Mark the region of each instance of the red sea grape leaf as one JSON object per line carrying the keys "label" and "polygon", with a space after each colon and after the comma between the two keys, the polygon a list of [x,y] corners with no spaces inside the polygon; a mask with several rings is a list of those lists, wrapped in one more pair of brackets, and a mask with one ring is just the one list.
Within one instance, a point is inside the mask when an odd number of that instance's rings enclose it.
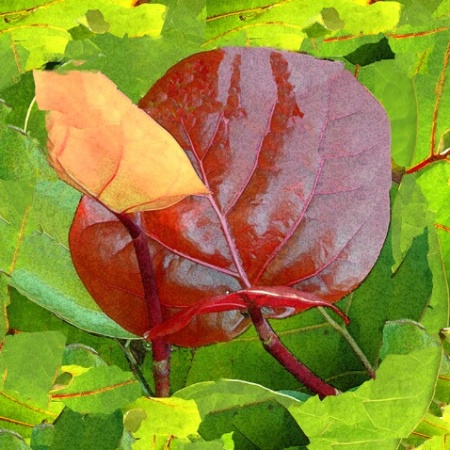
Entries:
{"label": "red sea grape leaf", "polygon": [[[149,330],[149,326],[142,285],[132,241],[128,232],[113,214],[92,198],[84,196],[81,201],[72,224],[69,236],[69,243],[74,263],[78,274],[92,296],[107,315],[132,333],[142,336]],[[249,320],[237,310],[220,313],[213,313],[196,317],[183,329],[166,341],[187,347],[194,347],[229,340],[245,331],[249,324]],[[182,309],[170,305],[162,304],[163,319],[167,320]],[[161,250],[159,245],[150,241],[149,245],[154,261],[158,261],[158,254]]]}
{"label": "red sea grape leaf", "polygon": [[[378,257],[389,224],[389,191],[391,180],[389,123],[383,108],[369,92],[339,63],[266,48],[230,48],[193,55],[172,67],[150,90],[138,105],[174,136],[186,153],[200,177],[212,194],[206,197],[189,197],[169,208],[141,214],[151,243],[159,293],[164,305],[180,310],[209,298],[254,287],[286,286],[315,294],[330,303],[337,301],[357,287],[369,272]],[[85,284],[103,309],[111,297],[91,289],[93,278],[115,290],[112,272],[118,280],[123,264],[115,261],[122,237],[113,245],[112,230],[107,244],[100,233],[89,233],[90,225],[83,228],[80,239],[71,245],[74,262]],[[183,334],[183,341],[217,342],[218,327],[227,323],[227,311],[217,313],[223,320],[202,328],[202,334],[188,336],[197,322],[214,314],[201,314],[194,317],[188,327],[170,336],[173,343],[184,345],[177,339]],[[121,312],[114,319],[127,329],[129,310],[117,297],[114,308]],[[83,246],[94,249],[90,265],[79,248]],[[131,279],[126,282],[127,290],[139,288]],[[234,324],[226,339],[232,338],[238,328]],[[239,326],[249,323],[241,317]],[[78,211],[74,225],[81,219]]]}
{"label": "red sea grape leaf", "polygon": [[[284,285],[314,293],[331,302],[338,300],[358,286],[375,263],[386,235],[389,221],[389,191],[391,183],[390,128],[386,113],[374,97],[340,63],[316,59],[306,55],[261,48],[226,48],[191,56],[173,67],[151,89],[138,104],[173,134],[212,193],[209,197],[188,198],[171,208],[143,213],[148,235],[164,247],[166,254],[157,268],[161,290],[176,290],[182,302],[191,304],[203,297],[223,294],[223,283],[229,280],[228,290],[235,291],[236,278],[242,287]],[[191,279],[194,273],[203,281],[194,296]],[[170,271],[162,271],[169,263]]]}
{"label": "red sea grape leaf", "polygon": [[172,136],[150,117],[142,112],[131,100],[118,90],[116,85],[104,75],[98,72],[74,71],[63,74],[46,71],[35,71],[36,99],[39,109],[47,111],[48,157],[61,179],[83,192],[92,195],[116,212],[137,211],[167,207],[192,194],[207,194],[207,190],[193,169],[186,155]]}

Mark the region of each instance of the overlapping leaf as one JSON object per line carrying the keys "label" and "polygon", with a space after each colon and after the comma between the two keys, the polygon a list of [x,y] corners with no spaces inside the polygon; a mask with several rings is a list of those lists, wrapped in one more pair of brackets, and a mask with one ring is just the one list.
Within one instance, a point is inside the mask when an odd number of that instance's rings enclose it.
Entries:
{"label": "overlapping leaf", "polygon": [[[1,391],[18,393],[23,401],[30,401],[44,409],[48,407],[49,401],[48,393],[56,378],[57,372],[61,364],[65,338],[60,332],[49,331],[41,333],[22,333],[16,336],[6,336],[0,356],[0,370],[2,374],[2,382],[0,386]],[[33,379],[29,378],[29,373],[34,373]]]}
{"label": "overlapping leaf", "polygon": [[399,21],[401,6],[398,2],[378,3],[372,5],[364,4],[350,0],[312,2],[284,0],[269,2],[254,0],[243,5],[241,1],[233,1],[225,3],[207,2],[207,25],[206,29],[207,43],[215,46],[222,45],[246,45],[250,44],[260,46],[268,45],[290,50],[298,50],[303,40],[309,36],[333,34],[337,32],[342,34],[363,33],[374,34],[393,29]]}
{"label": "overlapping leaf", "polygon": [[[265,14],[245,14],[227,18],[219,25],[232,32],[211,43],[235,42],[243,45],[296,46],[303,39],[302,50],[320,57],[343,58],[361,82],[368,87],[387,109],[393,131],[393,156],[396,163],[407,168],[429,155],[431,131],[435,127],[437,149],[440,139],[447,132],[448,76],[444,68],[448,36],[439,36],[447,33],[449,2],[437,0],[426,2],[401,0],[402,9],[398,29],[383,28],[384,35],[358,34],[361,29],[345,30],[342,9],[346,1],[337,1],[310,17],[293,16],[283,18],[284,24],[267,23]],[[352,320],[350,331],[372,361],[376,363],[382,323],[387,319],[413,317],[435,332],[448,322],[448,287],[450,248],[448,205],[449,165],[443,162],[434,164],[420,172],[419,182],[426,198],[423,202],[417,184],[407,178],[393,211],[392,251],[390,240],[386,245],[380,260],[367,282],[343,303]],[[78,284],[74,283],[75,271],[64,269],[62,277],[51,276],[53,266],[70,267],[68,252],[63,247],[68,224],[61,217],[72,212],[75,206],[57,208],[59,187],[55,187],[51,203],[44,194],[50,184],[42,183],[34,195],[33,183],[11,180],[2,183],[0,228],[2,249],[0,260],[7,273],[13,259],[24,213],[35,195],[29,214],[34,223],[25,230],[25,253],[17,252],[20,271],[25,276],[16,278],[17,286],[25,293],[72,322],[88,329],[124,336],[124,332],[104,319]],[[170,6],[162,38],[120,38],[103,32],[108,22],[106,13],[94,12],[80,15],[80,26],[70,34],[60,33],[64,40],[71,39],[64,57],[84,62],[84,67],[103,71],[134,101],[171,65],[199,49],[203,41],[202,1],[169,0],[162,2]],[[179,386],[197,381],[226,376],[258,381],[274,388],[297,388],[297,382],[267,357],[260,347],[257,336],[250,332],[231,343],[205,347],[197,350],[173,349],[173,381]],[[329,381],[345,388],[359,384],[363,379],[360,362],[353,357],[346,342],[317,313],[309,312],[304,315],[273,323],[288,348]],[[43,54],[42,62],[61,58],[63,45],[54,53],[55,36],[51,31],[28,27],[36,44],[29,52],[16,40],[14,30],[3,32],[0,41],[0,51],[3,55],[0,87],[14,83],[27,64]],[[386,36],[396,60],[383,61],[360,68],[349,63],[344,58],[365,44],[377,45]],[[18,398],[7,402],[3,399],[0,403],[2,412],[17,407],[11,416],[23,436],[29,437],[31,426],[43,420],[52,421],[57,417],[18,406]],[[14,86],[6,98],[15,107],[13,124],[22,126],[32,94],[21,105],[23,92]],[[27,315],[14,313],[15,328],[52,326],[48,316],[33,316],[37,306]],[[59,447],[69,448],[69,432],[81,429],[61,420]],[[226,446],[216,441],[185,443],[186,448],[221,448]],[[445,448],[447,436],[436,436],[422,447],[428,449]],[[436,123],[433,119],[436,103],[436,89],[441,77],[444,81]],[[17,444],[27,448],[16,436],[5,436],[1,433],[1,447]],[[351,1],[369,11],[375,6],[392,7],[394,2],[378,2],[366,7],[367,1]],[[208,9],[219,8],[218,14],[232,11],[233,2],[217,3]],[[447,432],[447,416],[444,410],[444,417],[436,420],[435,425],[445,425],[429,434]],[[213,38],[220,20],[207,21],[208,37]],[[102,346],[98,337],[95,343],[104,355],[110,353],[110,344]],[[432,225],[428,207],[436,214],[438,238]],[[374,31],[387,24],[375,21],[369,24]],[[35,270],[36,256],[42,254],[44,258]],[[14,21],[3,26],[14,29],[20,22]],[[284,25],[303,21],[298,29]],[[27,240],[34,226],[38,236]],[[264,6],[263,2],[250,2],[254,8]],[[160,447],[171,444],[164,437]],[[417,113],[419,117],[419,139],[417,139]],[[44,441],[32,441],[32,445],[44,445]],[[381,448],[387,448],[386,440],[381,440]],[[290,2],[280,2],[278,10]],[[409,199],[414,199],[414,208],[409,205]],[[238,30],[234,23],[247,28]],[[50,45],[40,46],[39,39]],[[433,288],[428,308],[426,302]],[[37,115],[32,111],[31,124]],[[392,274],[392,265],[399,268]],[[424,216],[416,215],[419,208]],[[32,128],[35,137],[39,130]],[[32,289],[37,285],[46,289]]]}
{"label": "overlapping leaf", "polygon": [[59,177],[77,189],[96,198],[111,210],[121,213],[163,208],[176,203],[188,195],[209,193],[207,188],[202,184],[183,151],[171,135],[132,103],[130,99],[117,90],[116,85],[101,73],[75,71],[64,74],[35,71],[36,99],[39,109],[47,111],[48,156]]}
{"label": "overlapping leaf", "polygon": [[160,398],[141,398],[129,406],[129,409],[124,419],[125,428],[132,432],[137,439],[137,444],[132,447],[138,450],[145,450],[148,446],[148,442],[152,442],[156,444],[155,448],[162,449],[166,446],[163,444],[169,442],[173,439],[188,442],[188,436],[194,437],[198,436],[197,430],[201,422],[201,418],[195,401],[173,397],[168,399]]}
{"label": "overlapping leaf", "polygon": [[73,450],[77,448],[108,450],[119,447],[123,431],[123,419],[121,411],[117,410],[110,414],[81,414],[66,408],[55,423],[51,428],[37,427],[33,430],[32,443],[37,449],[39,443],[42,445],[46,443],[51,448],[63,448]]}
{"label": "overlapping leaf", "polygon": [[[267,450],[273,448],[282,448],[308,443],[307,439],[287,410],[290,406],[301,404],[298,400],[284,394],[272,391],[259,385],[238,380],[222,380],[215,382],[211,381],[195,384],[175,393],[174,396],[187,400],[194,400],[198,406],[202,421],[199,428],[200,435],[209,442],[228,432],[232,433],[232,438],[236,449],[256,449]],[[283,430],[289,429],[288,434]]]}
{"label": "overlapping leaf", "polygon": [[316,397],[309,399],[304,405],[291,407],[290,411],[311,441],[308,448],[320,450],[331,449],[338,445],[345,445],[349,448],[370,448],[397,449],[401,438],[408,436],[425,414],[432,399],[441,357],[441,348],[435,347],[416,351],[407,355],[389,355],[378,370],[376,379],[365,383],[354,392],[349,392],[337,397],[328,397],[322,402]]}
{"label": "overlapping leaf", "polygon": [[[9,124],[9,107],[2,103],[0,107],[0,128],[1,150],[0,179],[0,271],[4,274],[3,287],[10,283],[29,298],[56,313],[61,317],[85,329],[111,335],[131,336],[102,313],[86,291],[76,275],[67,246],[67,234],[71,219],[79,199],[79,194],[60,181],[56,181],[54,172],[48,164],[34,141],[22,129]],[[5,308],[8,297],[4,290],[2,303]],[[59,271],[51,269],[57,266]],[[5,327],[5,318],[1,320]]]}
{"label": "overlapping leaf", "polygon": [[[434,325],[429,329],[436,333],[448,319],[447,307],[448,299],[445,289],[445,277],[441,280],[436,266],[436,285],[432,284],[430,268],[427,259],[427,253],[439,262],[439,246],[429,247],[428,242],[435,244],[436,231],[432,229],[415,238],[399,268],[393,274],[392,233],[388,234],[385,245],[376,264],[362,285],[337,305],[350,317],[350,324],[347,328],[373,366],[378,367],[383,325],[386,321],[407,318],[415,320],[426,320]],[[187,377],[180,382],[188,384],[220,378],[238,378],[261,384],[272,389],[298,389],[298,381],[288,373],[264,351],[254,330],[250,330],[229,343],[203,347],[196,350],[194,354],[177,349],[173,354],[174,374],[177,366]],[[311,310],[297,316],[278,321],[272,321],[272,325],[286,346],[303,362],[315,372],[341,390],[345,390],[360,384],[368,378],[367,373],[347,342],[318,311]],[[426,319],[430,314],[434,320]],[[179,385],[178,376],[174,381]]]}
{"label": "overlapping leaf", "polygon": [[89,0],[26,0],[21,2],[3,3],[0,7],[0,50],[5,62],[5,70],[0,77],[0,87],[4,87],[12,83],[14,79],[28,70],[34,69],[63,56],[67,45],[73,39],[70,30],[81,24],[94,33],[103,33],[107,31],[117,36],[123,37],[126,33],[129,37],[146,35],[155,38],[159,36],[164,22],[163,15],[166,9],[162,4],[146,4],[134,9],[132,0],[97,1],[94,6]]}
{"label": "overlapping leaf", "polygon": [[[195,55],[174,66],[150,91],[139,105],[171,132],[187,153],[199,174],[212,193],[208,198],[192,198],[165,210],[145,214],[143,220],[150,238],[159,292],[163,304],[177,308],[193,305],[204,298],[249,287],[283,285],[315,293],[330,302],[338,300],[355,288],[367,274],[378,256],[388,225],[388,191],[390,186],[389,131],[384,111],[368,92],[339,64],[267,49],[229,49]],[[71,249],[77,270],[87,287],[105,311],[127,328],[141,334],[147,331],[141,287],[129,239],[120,224],[98,206],[85,199],[79,209],[71,231]],[[242,315],[219,312],[221,324],[201,318],[174,337],[174,342],[192,346],[231,337],[241,330]],[[105,249],[95,254],[87,250],[94,246]],[[216,335],[219,327],[226,324],[227,332]],[[192,336],[202,336],[197,342]]]}
{"label": "overlapping leaf", "polygon": [[102,367],[94,367],[73,378],[69,385],[60,389],[55,389],[52,393],[52,399],[62,402],[72,410],[83,414],[90,413],[110,414],[139,397],[141,393],[141,389],[138,382],[130,372],[123,372],[118,367],[112,366],[104,366]]}
{"label": "overlapping leaf", "polygon": [[[62,409],[60,405],[50,402],[49,391],[55,380],[61,363],[65,337],[59,332],[48,331],[40,333],[24,333],[14,336],[7,336],[1,349],[0,356],[0,372],[2,381],[0,387],[0,428],[6,429],[18,432],[25,437],[29,437],[32,431],[33,426],[44,420],[53,421]],[[30,373],[34,374],[31,378]]]}

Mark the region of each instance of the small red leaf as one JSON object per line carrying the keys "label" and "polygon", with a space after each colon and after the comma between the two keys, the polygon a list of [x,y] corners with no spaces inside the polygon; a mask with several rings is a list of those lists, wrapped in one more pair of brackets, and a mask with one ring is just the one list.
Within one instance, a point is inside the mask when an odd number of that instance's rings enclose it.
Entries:
{"label": "small red leaf", "polygon": [[[240,291],[240,295],[245,299],[247,304],[252,303],[266,309],[265,315],[274,318],[282,318],[288,315],[297,314],[312,308],[321,307],[331,308],[336,313],[348,324],[350,319],[335,306],[325,301],[315,294],[308,292],[304,292],[284,286],[275,286],[273,287],[254,288]],[[267,311],[268,308],[273,309],[273,314]],[[291,310],[284,312],[287,309]]]}
{"label": "small red leaf", "polygon": [[192,320],[196,316],[213,313],[236,310],[245,311],[252,304],[264,308],[264,315],[273,318],[281,318],[302,312],[319,306],[333,309],[348,325],[349,319],[338,308],[331,304],[324,301],[313,294],[282,286],[277,287],[257,288],[243,290],[222,296],[218,296],[203,300],[195,305],[179,312],[174,315],[160,325],[151,329],[144,336],[151,340],[157,337],[167,336],[178,332],[187,326]]}
{"label": "small red leaf", "polygon": [[[316,59],[306,55],[263,48],[226,48],[191,56],[171,68],[151,89],[139,105],[176,138],[211,194],[206,197],[190,197],[167,209],[142,213],[144,225],[149,237],[160,298],[165,306],[165,318],[196,305],[204,299],[259,287],[283,286],[314,294],[328,303],[337,301],[357,287],[375,263],[384,240],[389,222],[389,193],[391,177],[389,122],[381,105],[340,63]],[[139,334],[145,333],[145,317],[134,312],[143,308],[142,289],[130,242],[114,219],[103,224],[84,200],[75,218],[71,239],[71,248],[75,265],[86,286],[102,308],[124,327]],[[237,310],[194,315],[188,325],[170,336],[171,342],[180,345],[199,345],[230,339],[245,329],[249,322]],[[274,314],[290,314],[286,309],[278,311]],[[137,327],[134,316],[139,315]]]}
{"label": "small red leaf", "polygon": [[209,314],[214,313],[237,310],[241,311],[246,308],[246,303],[238,296],[232,294],[216,297],[202,301],[175,314],[158,326],[154,327],[143,335],[147,339],[152,340],[156,337],[171,335],[181,330],[189,325],[194,317],[209,313]]}

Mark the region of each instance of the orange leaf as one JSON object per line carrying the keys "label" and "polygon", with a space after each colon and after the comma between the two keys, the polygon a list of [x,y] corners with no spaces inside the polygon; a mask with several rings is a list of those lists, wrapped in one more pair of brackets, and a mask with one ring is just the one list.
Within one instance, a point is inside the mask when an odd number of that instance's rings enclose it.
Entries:
{"label": "orange leaf", "polygon": [[47,111],[48,157],[60,178],[77,189],[96,198],[114,212],[131,212],[165,208],[190,195],[209,193],[207,189],[198,177],[186,155],[174,137],[118,90],[116,85],[100,72],[73,71],[66,74],[35,71],[36,99],[39,109]]}

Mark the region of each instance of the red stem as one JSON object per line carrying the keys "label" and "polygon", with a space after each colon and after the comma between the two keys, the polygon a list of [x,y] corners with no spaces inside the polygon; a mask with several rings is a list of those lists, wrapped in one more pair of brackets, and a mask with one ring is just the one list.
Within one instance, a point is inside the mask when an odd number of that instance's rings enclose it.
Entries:
{"label": "red stem", "polygon": [[[115,215],[127,229],[132,238],[144,289],[144,294],[150,328],[152,328],[162,323],[162,315],[161,308],[152,261],[148,245],[146,236],[138,222],[132,219],[129,215],[121,213]],[[162,337],[157,337],[151,340],[153,359],[153,373],[155,385],[155,395],[158,397],[168,397],[170,393],[170,346],[166,343]]]}
{"label": "red stem", "polygon": [[412,167],[406,170],[406,173],[409,174],[414,173],[431,164],[437,161],[442,160],[447,158],[447,154],[432,154],[424,160]]}
{"label": "red stem", "polygon": [[256,305],[252,305],[247,308],[250,316],[265,350],[273,357],[287,370],[292,374],[311,391],[318,394],[321,399],[327,396],[333,395],[337,395],[339,391],[314,374],[311,370],[302,363],[286,348],[263,315],[260,308]]}

